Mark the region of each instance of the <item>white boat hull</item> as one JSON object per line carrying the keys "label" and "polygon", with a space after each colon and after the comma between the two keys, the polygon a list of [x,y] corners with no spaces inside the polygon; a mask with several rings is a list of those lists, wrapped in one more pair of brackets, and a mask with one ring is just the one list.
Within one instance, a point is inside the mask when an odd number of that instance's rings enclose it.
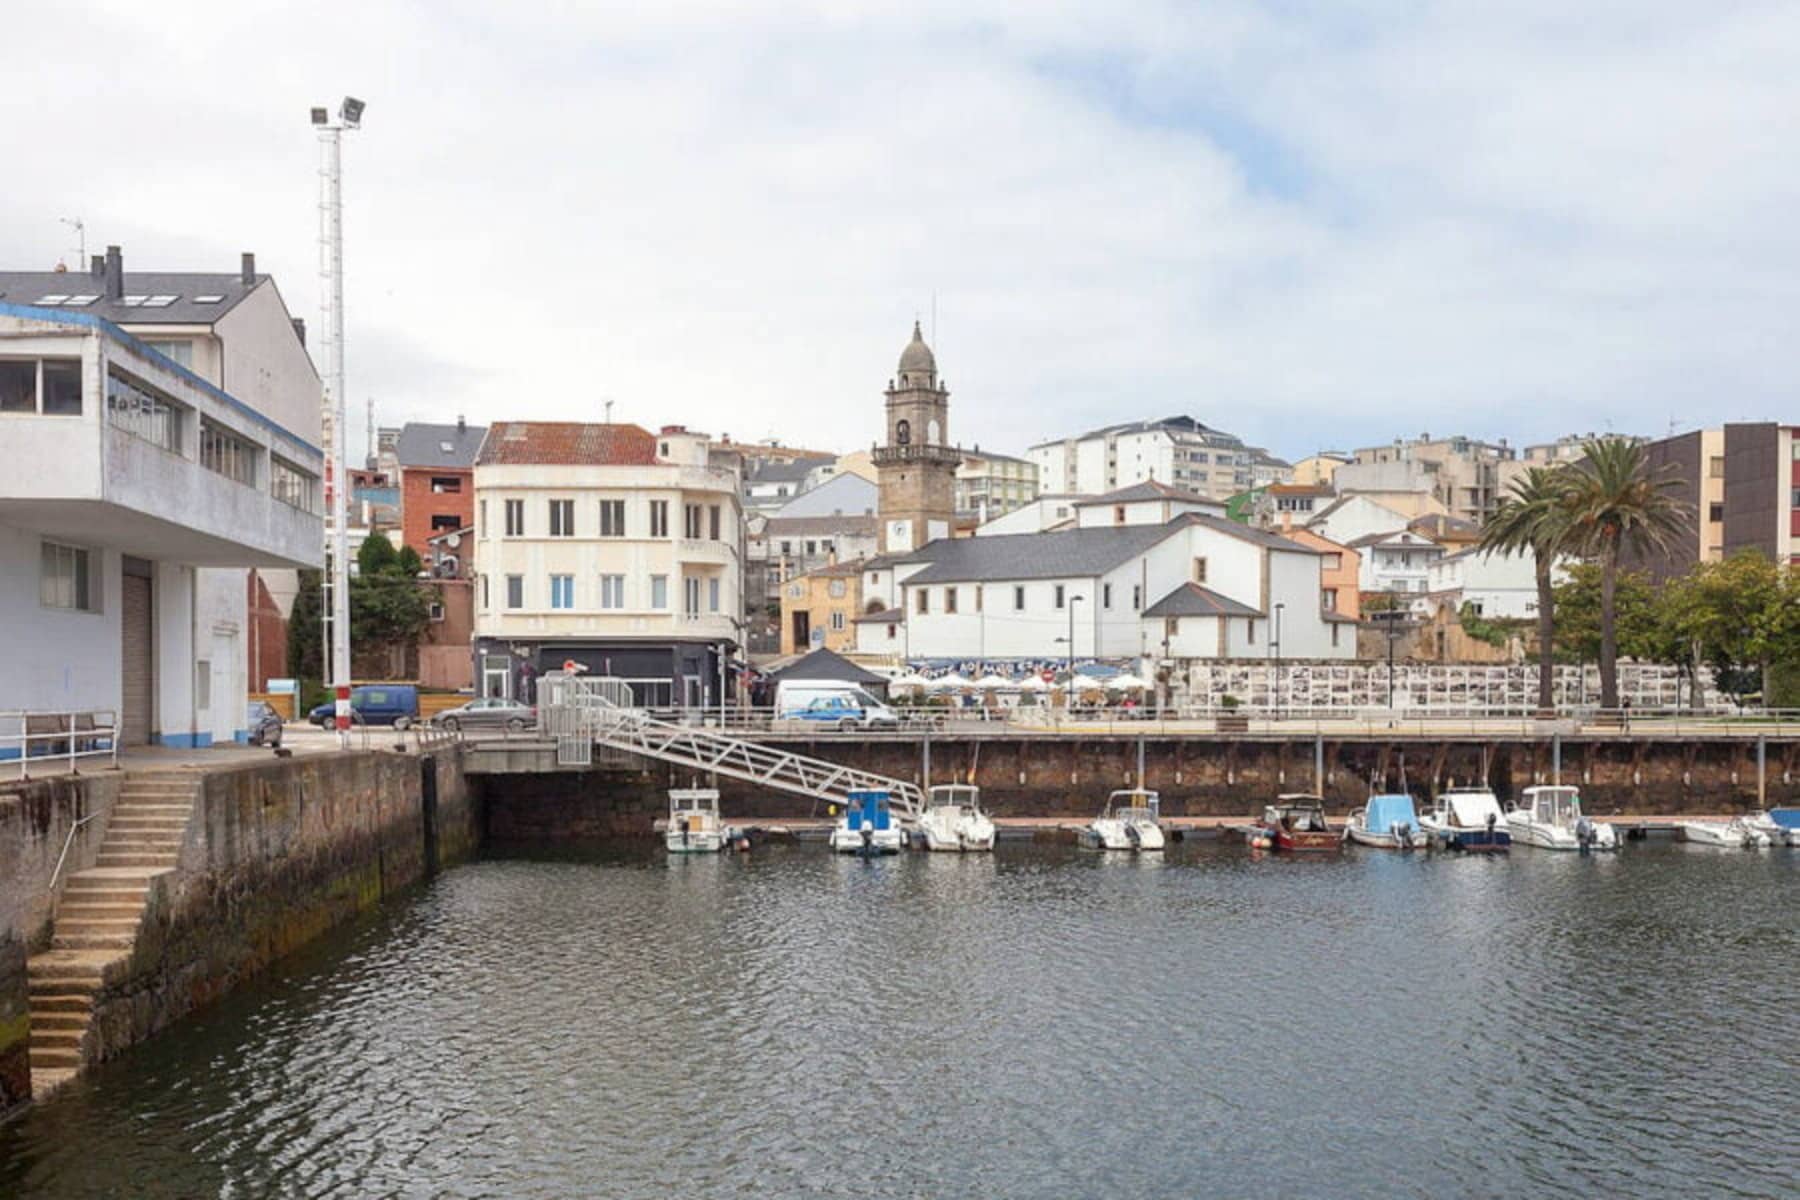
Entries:
{"label": "white boat hull", "polygon": [[1692,843],[1732,849],[1766,849],[1773,843],[1768,833],[1741,819],[1735,819],[1730,822],[1702,822],[1698,821],[1678,822],[1677,829],[1684,840]]}
{"label": "white boat hull", "polygon": [[679,831],[672,829],[665,832],[666,849],[671,853],[702,854],[722,852],[728,843],[728,836],[721,830],[689,831],[685,836]]}
{"label": "white boat hull", "polygon": [[[1583,848],[1581,840],[1575,829],[1564,826],[1532,821],[1523,813],[1508,814],[1507,827],[1514,843],[1545,849],[1564,851],[1578,851]],[[1588,849],[1593,850],[1614,850],[1618,848],[1619,840],[1615,829],[1609,822],[1591,822],[1593,840]]]}
{"label": "white boat hull", "polygon": [[1778,823],[1765,813],[1757,813],[1745,819],[1746,824],[1752,829],[1767,836],[1771,846],[1800,846],[1800,830],[1786,828]]}
{"label": "white boat hull", "polygon": [[952,820],[936,819],[934,814],[929,813],[918,823],[928,850],[938,852],[987,852],[993,850],[996,839],[996,830],[992,822],[984,817],[971,820],[967,817]]}
{"label": "white boat hull", "polygon": [[1165,849],[1166,839],[1161,827],[1150,821],[1127,821],[1100,817],[1079,832],[1079,843],[1087,848],[1128,852],[1155,852]]}
{"label": "white boat hull", "polygon": [[1407,835],[1391,833],[1379,833],[1366,830],[1356,825],[1347,826],[1346,834],[1351,841],[1374,848],[1393,849],[1412,849],[1425,848],[1429,843],[1429,838],[1422,828]]}
{"label": "white boat hull", "polygon": [[840,825],[832,830],[829,841],[832,850],[838,853],[853,854],[864,852],[866,846],[870,852],[881,854],[897,854],[904,846],[904,834],[898,827],[892,826],[885,830],[870,831],[866,843],[864,832],[860,830],[850,830]]}

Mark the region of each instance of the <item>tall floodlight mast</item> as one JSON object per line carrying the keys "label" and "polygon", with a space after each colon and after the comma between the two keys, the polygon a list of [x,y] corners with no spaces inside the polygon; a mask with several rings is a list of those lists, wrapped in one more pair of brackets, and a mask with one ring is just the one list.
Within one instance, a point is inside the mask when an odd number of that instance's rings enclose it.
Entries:
{"label": "tall floodlight mast", "polygon": [[319,250],[325,386],[321,397],[326,480],[326,569],[323,575],[324,645],[328,652],[327,676],[335,697],[335,723],[341,747],[349,746],[351,666],[349,636],[348,500],[347,451],[348,435],[344,359],[342,248],[341,133],[359,128],[365,105],[361,100],[344,97],[335,124],[325,108],[312,108],[311,117],[321,149]]}

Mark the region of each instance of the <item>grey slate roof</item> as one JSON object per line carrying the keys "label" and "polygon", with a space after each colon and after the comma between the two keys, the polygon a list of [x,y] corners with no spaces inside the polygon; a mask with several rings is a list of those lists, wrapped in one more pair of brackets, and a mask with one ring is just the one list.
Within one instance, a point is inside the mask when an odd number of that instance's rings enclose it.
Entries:
{"label": "grey slate roof", "polygon": [[[0,303],[32,306],[45,296],[95,296],[92,302],[77,306],[60,304],[47,306],[53,310],[86,313],[120,325],[212,325],[270,277],[256,274],[253,284],[246,285],[236,273],[147,272],[126,269],[123,276],[124,294],[131,297],[173,296],[176,300],[164,306],[150,307],[106,299],[104,278],[87,271],[47,272],[0,272]],[[218,302],[200,304],[196,296],[221,296]]]}
{"label": "grey slate roof", "polygon": [[1175,617],[1188,616],[1263,617],[1263,612],[1196,583],[1186,582],[1145,610],[1142,615],[1146,617]]}
{"label": "grey slate roof", "polygon": [[[486,427],[471,425],[408,423],[400,431],[395,444],[396,461],[403,467],[472,469],[486,432]],[[446,443],[451,447],[448,451],[443,448]]]}
{"label": "grey slate roof", "polygon": [[1083,577],[1105,573],[1170,536],[1173,525],[1159,524],[936,540],[909,557],[906,561],[929,561],[929,565],[905,579],[907,585],[947,582]]}
{"label": "grey slate roof", "polygon": [[795,680],[839,681],[865,685],[887,685],[887,677],[864,669],[835,652],[825,648],[819,648],[770,674],[769,679],[776,682]]}
{"label": "grey slate roof", "polygon": [[831,460],[821,459],[800,459],[789,461],[770,459],[758,459],[752,461],[744,475],[745,483],[770,483],[801,482],[813,470]]}
{"label": "grey slate roof", "polygon": [[1089,507],[1107,504],[1162,500],[1203,504],[1215,507],[1223,507],[1222,502],[1186,490],[1150,479],[1095,497],[1084,498],[1077,501],[1075,507]]}

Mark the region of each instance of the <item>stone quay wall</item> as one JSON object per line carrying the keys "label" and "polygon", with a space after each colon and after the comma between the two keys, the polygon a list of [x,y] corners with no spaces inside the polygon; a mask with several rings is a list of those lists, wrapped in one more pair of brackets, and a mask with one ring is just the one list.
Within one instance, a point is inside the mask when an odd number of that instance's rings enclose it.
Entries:
{"label": "stone quay wall", "polygon": [[[1594,814],[1734,813],[1758,806],[1755,740],[1662,742],[1599,737],[1564,739],[1561,750],[1561,781],[1581,787],[1586,808]],[[1109,792],[1136,783],[1138,739],[1128,736],[932,739],[930,779],[936,783],[971,782],[981,787],[984,807],[999,817],[1087,818],[1099,810]],[[649,835],[654,820],[667,814],[667,789],[696,783],[692,770],[642,762],[636,769],[477,776],[488,837],[499,842]],[[1343,814],[1365,802],[1373,782],[1385,791],[1406,789],[1422,799],[1448,786],[1478,784],[1484,777],[1504,803],[1532,784],[1553,782],[1554,755],[1550,740],[1499,739],[1426,742],[1326,738],[1323,743],[1323,793],[1330,811]],[[1160,792],[1162,813],[1172,816],[1249,816],[1282,791],[1313,792],[1317,746],[1312,736],[1267,740],[1204,735],[1143,738],[1144,785]],[[770,746],[918,783],[923,781],[923,747],[918,741],[874,738],[771,741]],[[732,820],[775,820],[826,815],[823,803],[729,779],[719,780],[722,811]],[[1800,804],[1800,739],[1766,743],[1767,804]]]}
{"label": "stone quay wall", "polygon": [[110,976],[96,1000],[88,1060],[101,1061],[226,993],[282,956],[479,849],[480,821],[463,778],[460,755],[450,751],[423,757],[379,752],[310,756],[214,772],[205,776],[176,871],[156,878],[127,968]]}
{"label": "stone quay wall", "polygon": [[[70,873],[93,866],[122,777],[114,773],[0,781],[0,1115],[30,1097],[26,962],[29,955],[48,947],[55,902]],[[55,869],[68,848],[60,874]]]}

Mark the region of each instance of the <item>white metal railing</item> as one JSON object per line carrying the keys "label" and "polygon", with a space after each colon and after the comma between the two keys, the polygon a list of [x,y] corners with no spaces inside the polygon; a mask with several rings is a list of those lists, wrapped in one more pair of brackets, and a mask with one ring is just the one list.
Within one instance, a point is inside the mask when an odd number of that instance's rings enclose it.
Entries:
{"label": "white metal railing", "polygon": [[680,724],[616,701],[630,691],[617,679],[546,676],[540,682],[539,729],[565,746],[565,739],[582,739],[617,750],[820,799],[844,803],[853,790],[886,790],[893,808],[905,820],[916,820],[922,810],[923,795],[915,784],[836,763],[774,748],[700,724]]}
{"label": "white metal railing", "polygon": [[0,751],[13,750],[19,765],[19,778],[29,778],[32,764],[58,763],[75,773],[77,759],[104,757],[116,768],[118,747],[118,722],[116,710],[95,710],[20,711],[0,711]]}

